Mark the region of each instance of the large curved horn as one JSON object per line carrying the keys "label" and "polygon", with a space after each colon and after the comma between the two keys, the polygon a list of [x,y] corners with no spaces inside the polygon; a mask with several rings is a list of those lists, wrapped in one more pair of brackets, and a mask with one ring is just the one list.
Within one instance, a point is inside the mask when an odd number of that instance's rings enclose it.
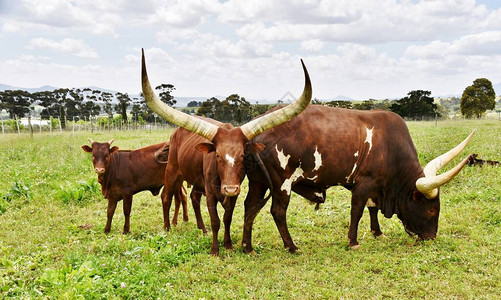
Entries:
{"label": "large curved horn", "polygon": [[245,136],[250,140],[257,135],[269,129],[286,122],[303,111],[307,107],[311,100],[312,96],[312,88],[308,72],[302,60],[301,61],[305,76],[305,85],[301,97],[294,102],[279,110],[273,112],[251,121],[245,124],[240,127]]}
{"label": "large curved horn", "polygon": [[439,156],[428,163],[423,170],[425,177],[419,178],[416,182],[416,187],[426,198],[431,199],[435,198],[438,193],[438,187],[452,180],[462,169],[468,160],[469,156],[465,158],[462,162],[452,169],[444,173],[437,176],[436,174],[439,169],[443,167],[458,155],[465,147],[469,142],[476,130],[473,130],[466,139],[454,148],[446,153]]}
{"label": "large curved horn", "polygon": [[203,137],[211,141],[217,133],[218,126],[215,125],[176,110],[176,109],[170,107],[158,99],[150,85],[146,69],[144,50],[142,48],[142,88],[144,97],[148,106],[159,115],[168,121],[179,126],[198,134]]}
{"label": "large curved horn", "polygon": [[114,141],[114,139],[110,139],[112,140],[108,141],[108,144],[111,145]]}
{"label": "large curved horn", "polygon": [[88,138],[89,143],[92,145],[94,142],[91,138]]}

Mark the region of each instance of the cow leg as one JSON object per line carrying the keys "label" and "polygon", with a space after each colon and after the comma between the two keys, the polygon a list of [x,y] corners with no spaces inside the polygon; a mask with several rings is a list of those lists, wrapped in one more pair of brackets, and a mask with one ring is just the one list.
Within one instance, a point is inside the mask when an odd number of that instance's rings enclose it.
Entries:
{"label": "cow leg", "polygon": [[361,197],[355,190],[352,192],[351,207],[351,214],[349,231],[348,236],[349,242],[349,246],[353,249],[359,249],[359,244],[357,240],[359,222],[363,214],[363,211],[368,197]]}
{"label": "cow leg", "polygon": [[224,206],[225,211],[223,217],[223,221],[225,229],[224,234],[223,244],[226,249],[233,249],[232,242],[230,234],[230,230],[232,219],[234,208],[236,203],[237,197],[230,197],[226,206]]}
{"label": "cow leg", "polygon": [[210,217],[211,223],[211,228],[213,236],[213,239],[211,249],[211,255],[217,256],[219,255],[218,232],[220,228],[220,219],[217,212],[217,200],[216,200],[214,195],[210,193],[207,193],[207,206]]}
{"label": "cow leg", "polygon": [[195,191],[194,187],[190,194],[190,196],[195,215],[197,224],[197,228],[202,230],[204,235],[208,234],[207,233],[207,230],[204,224],[201,214],[200,204],[202,193],[200,192]]}
{"label": "cow leg", "polygon": [[368,207],[369,212],[370,216],[371,231],[374,236],[377,237],[381,236],[382,234],[378,220],[378,208],[376,207]]}
{"label": "cow leg", "polygon": [[107,234],[110,232],[112,221],[117,204],[118,201],[115,199],[110,199],[108,200],[107,211],[107,220],[104,232]]}
{"label": "cow leg", "polygon": [[273,197],[271,209],[271,213],[282,238],[285,248],[291,253],[295,253],[298,249],[293,242],[293,241],[288,230],[286,218],[286,214],[290,199],[290,195],[286,194],[282,192],[274,192]]}
{"label": "cow leg", "polygon": [[264,185],[258,182],[253,181],[249,181],[249,189],[248,193],[244,202],[245,209],[244,220],[244,226],[243,231],[242,244],[244,253],[253,253],[254,251],[252,244],[252,229],[255,218],[267,201],[264,200],[265,192],[266,194],[267,189]]}
{"label": "cow leg", "polygon": [[164,186],[164,188],[161,194],[162,204],[164,223],[164,229],[168,231],[170,230],[170,210],[172,199],[172,192],[168,193],[167,188],[167,186]]}
{"label": "cow leg", "polygon": [[[176,191],[175,196],[174,194],[175,205],[175,209],[172,221],[173,226],[177,225],[178,221],[178,216],[180,207],[182,200],[181,187],[175,189]],[[170,206],[169,207],[170,209]]]}
{"label": "cow leg", "polygon": [[130,231],[130,217],[132,202],[133,197],[132,194],[130,195],[124,195],[123,200],[123,209],[125,220],[123,231],[123,234],[128,234]]}
{"label": "cow leg", "polygon": [[182,207],[183,209],[183,221],[186,222],[189,220],[187,202],[187,193],[185,187],[181,184],[180,194]]}

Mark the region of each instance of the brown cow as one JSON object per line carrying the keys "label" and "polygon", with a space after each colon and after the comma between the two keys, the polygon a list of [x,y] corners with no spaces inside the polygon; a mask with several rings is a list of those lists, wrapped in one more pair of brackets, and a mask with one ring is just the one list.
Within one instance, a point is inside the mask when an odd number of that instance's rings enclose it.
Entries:
{"label": "brown cow", "polygon": [[233,211],[237,197],[240,192],[240,185],[245,176],[244,163],[244,154],[262,150],[262,145],[249,142],[252,138],[273,127],[288,121],[305,109],[311,100],[312,92],[310,80],[304,64],[305,82],[303,93],[297,101],[283,108],[265,116],[249,122],[239,127],[204,118],[197,118],[178,111],[161,102],[155,94],[150,85],[147,75],[143,50],[142,65],[142,84],[144,97],[149,107],[154,111],[170,122],[180,126],[172,135],[170,141],[169,161],[165,175],[165,192],[166,196],[161,198],[164,205],[164,227],[168,221],[168,209],[173,193],[184,180],[193,185],[196,190],[205,192],[207,200],[207,205],[211,221],[211,227],[213,235],[211,250],[212,255],[219,255],[218,234],[220,222],[216,206],[219,201],[225,210],[223,220],[225,228],[224,239],[224,248],[232,249],[232,242],[230,236],[230,228]]}
{"label": "brown cow", "polygon": [[[263,198],[267,190],[271,189],[272,197],[271,212],[286,248],[291,252],[297,251],[297,247],[293,242],[287,227],[286,214],[292,190],[319,204],[325,200],[324,190],[331,186],[343,186],[352,192],[350,229],[348,234],[350,247],[355,248],[359,247],[357,236],[358,225],[365,206],[369,207],[371,222],[371,229],[376,236],[382,234],[377,219],[378,209],[389,219],[394,213],[398,216],[407,231],[416,234],[423,239],[436,238],[440,208],[439,195],[439,187],[449,181],[459,172],[466,162],[467,158],[451,170],[437,176],[437,171],[459,154],[473,135],[473,131],[459,146],[431,161],[424,169],[420,166],[415,148],[404,120],[394,113],[383,111],[362,111],[311,105],[299,116],[254,138],[251,142],[263,144],[266,148],[258,155],[264,163],[265,171],[252,165],[248,166],[249,191],[245,201],[245,215],[243,241],[244,252],[252,252],[252,226],[256,215],[266,202]],[[266,178],[271,178],[271,185]],[[270,173],[266,177],[264,172]]]}
{"label": "brown cow", "polygon": [[[158,144],[134,150],[120,150],[116,146],[110,147],[114,139],[104,143],[95,142],[90,139],[91,147],[83,144],[82,149],[86,152],[91,153],[94,170],[98,175],[98,181],[101,186],[103,196],[108,200],[107,217],[107,221],[104,232],[109,234],[111,227],[112,220],[118,201],[123,200],[123,208],[125,219],[123,233],[126,234],[130,232],[130,215],[133,195],[141,191],[149,190],[154,196],[158,195],[163,184],[166,162],[158,161],[154,156],[155,152],[163,148],[165,143]],[[177,189],[175,207],[175,213],[172,222],[176,224],[181,203],[183,207],[183,219],[187,222],[188,216],[186,202],[186,191],[182,185]]]}

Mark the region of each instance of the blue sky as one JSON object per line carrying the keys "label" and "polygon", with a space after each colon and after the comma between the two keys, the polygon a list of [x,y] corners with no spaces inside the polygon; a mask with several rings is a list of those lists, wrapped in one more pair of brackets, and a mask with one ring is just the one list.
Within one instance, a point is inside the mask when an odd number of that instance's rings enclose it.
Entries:
{"label": "blue sky", "polygon": [[357,99],[401,98],[412,90],[422,89],[431,91],[434,96],[459,94],[478,77],[486,77],[495,84],[501,83],[501,1],[447,0],[412,1],[408,0],[339,0],[335,1],[309,0],[255,0],[245,1],[189,0],[177,1],[155,0],[132,1],[90,0],[0,0],[0,84],[31,88],[49,85],[60,87],[76,87],[95,86],[135,94],[140,91],[140,48],[145,48],[151,84],[171,83],[176,87],[175,96],[226,96],[235,92],[249,99],[280,99],[287,91],[297,96],[301,93],[304,81],[300,63],[301,57],[310,71],[315,98],[328,99],[341,95]]}

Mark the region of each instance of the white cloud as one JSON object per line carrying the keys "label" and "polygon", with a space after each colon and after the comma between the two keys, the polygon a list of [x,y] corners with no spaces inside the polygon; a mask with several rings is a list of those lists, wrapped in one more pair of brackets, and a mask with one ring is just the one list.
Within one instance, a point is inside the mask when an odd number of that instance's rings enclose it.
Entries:
{"label": "white cloud", "polygon": [[60,52],[69,53],[76,56],[84,58],[97,58],[98,54],[86,44],[83,40],[75,39],[64,39],[60,42],[48,39],[42,38],[35,38],[30,40],[29,45],[29,49],[47,49],[56,51]]}
{"label": "white cloud", "polygon": [[409,46],[405,53],[406,56],[421,59],[432,59],[443,58],[452,55],[469,55],[482,56],[501,55],[501,31],[489,31],[475,34],[465,35],[456,40],[450,42],[434,41],[425,45],[413,45]]}
{"label": "white cloud", "polygon": [[[500,83],[501,23],[501,9],[491,10],[473,0],[384,0],[378,1],[356,0],[252,0],[248,1],[186,0],[182,1],[162,0],[125,1],[101,0],[9,0],[0,13],[1,66],[8,66],[13,78],[22,81],[40,82],[48,78],[43,72],[66,74],[56,78],[65,84],[42,82],[62,87],[73,79],[73,86],[109,84],[108,88],[133,92],[139,91],[140,47],[145,47],[151,79],[175,83],[177,95],[212,95],[238,92],[243,96],[280,98],[287,90],[298,94],[303,79],[299,63],[300,54],[304,59],[314,83],[315,96],[322,98],[342,94],[356,98],[402,96],[412,89],[455,90],[458,84],[471,82],[477,74]],[[95,58],[95,64],[82,67],[82,58]],[[67,53],[62,64],[59,53]]]}
{"label": "white cloud", "polygon": [[312,52],[319,52],[324,46],[325,44],[326,43],[318,39],[314,39],[312,40],[303,41],[301,44],[301,49],[305,51]]}

